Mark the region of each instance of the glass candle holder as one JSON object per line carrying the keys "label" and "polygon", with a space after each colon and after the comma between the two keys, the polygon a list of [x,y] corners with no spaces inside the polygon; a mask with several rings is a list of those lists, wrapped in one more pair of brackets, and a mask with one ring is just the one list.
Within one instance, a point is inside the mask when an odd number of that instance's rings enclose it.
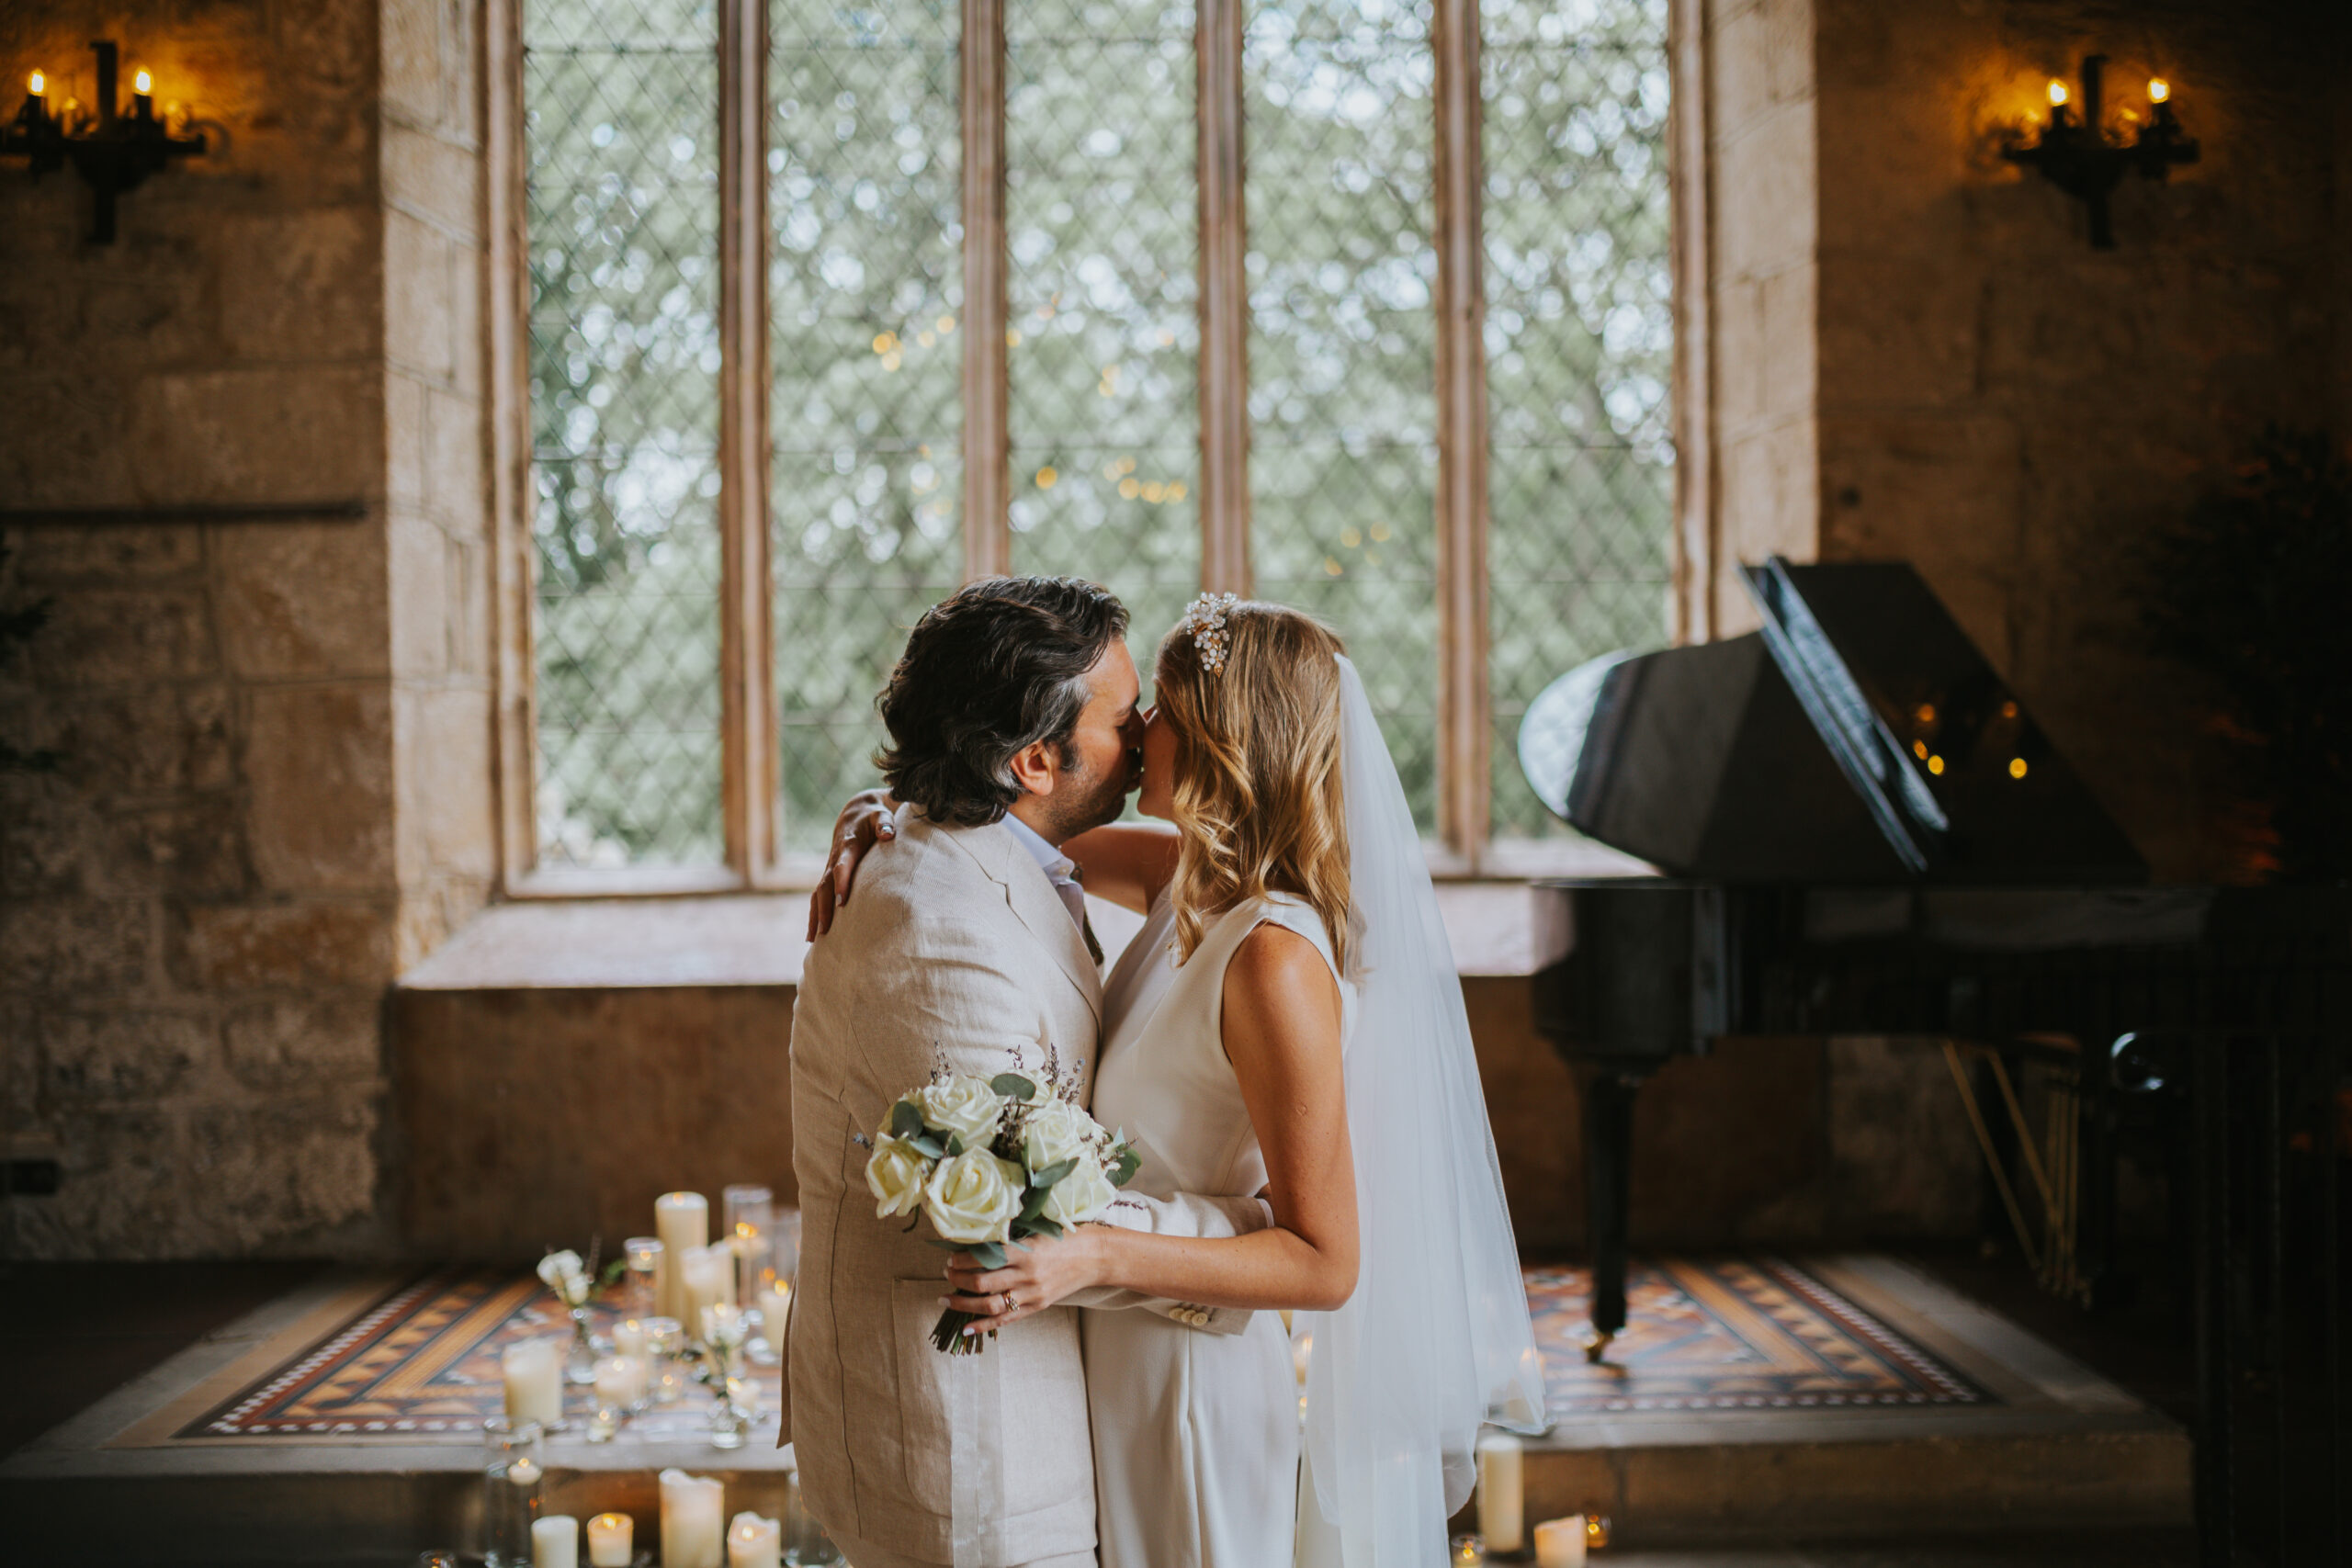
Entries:
{"label": "glass candle holder", "polygon": [[771,1271],[774,1213],[773,1194],[767,1187],[756,1185],[734,1185],[722,1190],[723,1235],[732,1254],[734,1303],[752,1307],[759,1279]]}
{"label": "glass candle holder", "polygon": [[784,1517],[784,1562],[794,1568],[836,1568],[842,1561],[842,1554],[827,1535],[823,1527],[808,1512],[796,1470],[786,1472],[786,1491]]}
{"label": "glass candle holder", "polygon": [[540,1514],[544,1473],[543,1430],[539,1422],[500,1416],[484,1419],[485,1457],[484,1557],[486,1568],[521,1568],[530,1562],[532,1552],[531,1527]]}
{"label": "glass candle holder", "polygon": [[650,1315],[658,1310],[656,1296],[656,1277],[664,1263],[665,1245],[657,1237],[641,1236],[629,1238],[623,1245],[628,1280],[628,1312],[639,1315]]}
{"label": "glass candle holder", "polygon": [[650,1372],[650,1398],[654,1404],[673,1404],[683,1395],[687,1379],[677,1359],[686,1344],[682,1324],[673,1317],[650,1317],[642,1320],[648,1354],[651,1359]]}

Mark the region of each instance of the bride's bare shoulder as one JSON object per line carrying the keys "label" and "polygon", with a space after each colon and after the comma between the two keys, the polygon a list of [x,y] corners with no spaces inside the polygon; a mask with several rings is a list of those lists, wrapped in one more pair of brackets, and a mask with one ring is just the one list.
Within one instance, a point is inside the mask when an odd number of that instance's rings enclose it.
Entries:
{"label": "bride's bare shoulder", "polygon": [[1327,1013],[1336,1028],[1340,1004],[1339,988],[1329,964],[1316,943],[1307,937],[1274,921],[1261,921],[1238,943],[1226,970],[1223,985],[1226,1026],[1321,1017]]}

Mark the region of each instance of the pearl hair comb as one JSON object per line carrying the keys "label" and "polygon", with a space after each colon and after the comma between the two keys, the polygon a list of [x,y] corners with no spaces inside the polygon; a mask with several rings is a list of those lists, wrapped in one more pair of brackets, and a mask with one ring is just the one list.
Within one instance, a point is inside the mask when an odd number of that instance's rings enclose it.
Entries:
{"label": "pearl hair comb", "polygon": [[1238,596],[1233,592],[1213,593],[1204,592],[1189,605],[1182,625],[1193,630],[1194,643],[1203,670],[1212,673],[1220,672],[1227,659],[1226,616],[1238,603]]}

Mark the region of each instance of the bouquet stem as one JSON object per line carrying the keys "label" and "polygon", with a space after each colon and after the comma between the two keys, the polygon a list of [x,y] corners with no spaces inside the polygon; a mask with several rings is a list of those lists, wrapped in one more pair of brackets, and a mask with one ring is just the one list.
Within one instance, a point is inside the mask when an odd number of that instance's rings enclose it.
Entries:
{"label": "bouquet stem", "polygon": [[978,1354],[986,1348],[982,1336],[967,1336],[962,1332],[965,1326],[979,1320],[978,1315],[949,1308],[943,1313],[932,1334],[932,1342],[940,1352],[949,1354]]}

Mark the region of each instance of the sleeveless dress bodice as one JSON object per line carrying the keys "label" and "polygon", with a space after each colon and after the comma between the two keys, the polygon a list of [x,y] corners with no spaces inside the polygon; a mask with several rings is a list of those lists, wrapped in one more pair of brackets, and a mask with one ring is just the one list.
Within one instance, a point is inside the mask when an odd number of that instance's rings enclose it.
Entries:
{"label": "sleeveless dress bodice", "polygon": [[[1097,1471],[1099,1533],[1102,1568],[1265,1568],[1292,1559],[1299,1441],[1296,1387],[1283,1323],[1273,1311],[1259,1312],[1240,1336],[1209,1336],[1152,1314],[1130,1310],[1080,1314]],[[1181,1191],[1224,1196],[1254,1194],[1267,1183],[1265,1163],[1220,1033],[1225,970],[1241,943],[1259,924],[1275,923],[1310,941],[1338,974],[1322,920],[1303,900],[1283,893],[1247,902],[1210,921],[1195,952],[1180,964],[1174,961],[1172,905],[1163,892],[1108,979],[1092,1113],[1107,1127],[1123,1128],[1143,1159],[1129,1190],[1161,1198]],[[1353,1032],[1354,990],[1342,980],[1342,1043]]]}

